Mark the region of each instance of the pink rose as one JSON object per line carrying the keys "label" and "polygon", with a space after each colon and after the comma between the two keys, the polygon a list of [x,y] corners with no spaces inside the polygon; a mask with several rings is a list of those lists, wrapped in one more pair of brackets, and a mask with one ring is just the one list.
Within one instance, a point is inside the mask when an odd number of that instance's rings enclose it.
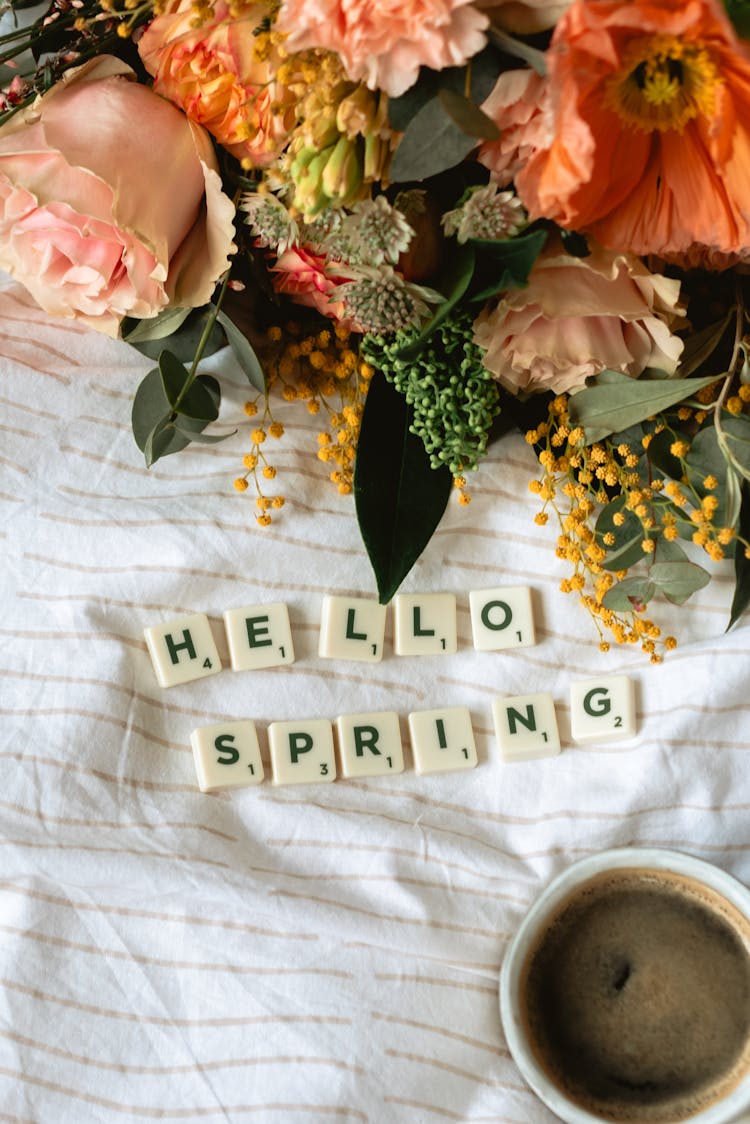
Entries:
{"label": "pink rose", "polygon": [[154,78],[154,89],[184,110],[189,118],[205,128],[238,159],[248,158],[254,166],[267,166],[283,148],[295,119],[285,90],[278,88],[273,76],[281,60],[276,58],[267,37],[254,34],[268,10],[260,5],[243,9],[241,15],[232,15],[228,3],[218,0],[213,10],[213,18],[195,26],[195,8],[191,0],[169,0],[141,37],[138,48],[145,67]]}
{"label": "pink rose", "polygon": [[277,258],[276,263],[271,269],[273,286],[279,292],[289,295],[295,303],[314,308],[324,315],[343,322],[344,304],[341,300],[331,301],[331,295],[336,287],[347,279],[335,273],[335,266],[330,265],[326,257],[299,245],[286,251]]}
{"label": "pink rose", "polygon": [[169,304],[193,308],[207,302],[233,251],[233,206],[222,190],[209,138],[168,103],[134,80],[132,70],[113,57],[104,56],[66,73],[63,80],[0,129],[0,266],[22,282],[40,306],[53,315],[78,319],[113,337],[123,317],[151,318]]}
{"label": "pink rose", "polygon": [[466,0],[282,0],[276,27],[288,35],[286,46],[291,52],[320,46],[338,54],[350,79],[365,82],[370,89],[379,89],[391,96],[398,96],[415,83],[421,65],[437,70],[463,64],[485,46],[487,18]]}
{"label": "pink rose", "polygon": [[497,125],[501,135],[498,140],[485,142],[479,147],[478,160],[491,171],[493,179],[503,185],[509,183],[524,166],[529,157],[537,148],[544,147],[549,127],[545,113],[548,94],[548,83],[533,70],[524,68],[505,72],[500,75],[493,89],[481,108]]}
{"label": "pink rose", "polygon": [[510,291],[496,307],[484,310],[475,323],[474,340],[485,351],[484,364],[505,389],[513,393],[567,392],[583,386],[586,378],[609,368],[637,377],[649,366],[674,374],[684,343],[670,331],[684,311],[679,302],[679,282],[651,272],[635,257],[593,247],[589,257],[577,258],[565,253],[557,243],[541,254],[531,272],[528,287]]}

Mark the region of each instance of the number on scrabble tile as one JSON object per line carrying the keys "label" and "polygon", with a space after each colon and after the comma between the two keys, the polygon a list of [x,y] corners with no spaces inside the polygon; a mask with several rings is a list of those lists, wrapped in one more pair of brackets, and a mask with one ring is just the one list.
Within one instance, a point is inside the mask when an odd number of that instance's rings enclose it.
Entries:
{"label": "number on scrabble tile", "polygon": [[388,775],[403,772],[404,764],[399,718],[397,714],[389,711],[364,713],[339,716],[336,721],[341,769],[344,778]]}
{"label": "number on scrabble tile", "polygon": [[255,670],[294,663],[295,657],[287,605],[283,603],[271,603],[244,607],[225,611],[223,616],[233,671]]}
{"label": "number on scrabble tile", "polygon": [[145,639],[159,685],[164,688],[182,684],[219,673],[222,667],[208,618],[205,614],[193,614],[168,622],[152,626],[144,630]]}
{"label": "number on scrabble tile", "polygon": [[248,720],[211,725],[195,729],[190,736],[199,788],[203,792],[212,792],[227,788],[254,786],[263,782],[264,772],[255,724]]}
{"label": "number on scrabble tile", "polygon": [[386,606],[368,599],[330,595],[323,598],[319,644],[319,656],[323,658],[343,659],[367,662],[377,662],[382,659],[386,616]]}
{"label": "number on scrabble tile", "polygon": [[603,676],[599,678],[571,683],[571,733],[573,740],[580,744],[593,742],[617,740],[634,737],[636,730],[634,683],[626,676]]}

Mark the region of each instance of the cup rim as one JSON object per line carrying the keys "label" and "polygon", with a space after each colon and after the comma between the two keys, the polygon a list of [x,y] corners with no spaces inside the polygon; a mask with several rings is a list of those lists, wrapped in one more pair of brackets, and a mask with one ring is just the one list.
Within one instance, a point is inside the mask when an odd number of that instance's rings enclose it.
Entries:
{"label": "cup rim", "polygon": [[[579,1106],[558,1089],[545,1074],[527,1043],[521,1027],[518,997],[521,972],[531,940],[540,925],[578,886],[599,874],[622,869],[637,868],[667,871],[695,879],[725,898],[750,921],[750,890],[734,876],[713,864],[682,851],[655,847],[624,847],[605,850],[572,863],[554,877],[541,892],[527,913],[506,951],[500,971],[499,994],[501,1023],[511,1055],[526,1082],[545,1105],[568,1124],[616,1124]],[[721,1100],[675,1124],[725,1124],[750,1108],[750,1071],[736,1087]]]}

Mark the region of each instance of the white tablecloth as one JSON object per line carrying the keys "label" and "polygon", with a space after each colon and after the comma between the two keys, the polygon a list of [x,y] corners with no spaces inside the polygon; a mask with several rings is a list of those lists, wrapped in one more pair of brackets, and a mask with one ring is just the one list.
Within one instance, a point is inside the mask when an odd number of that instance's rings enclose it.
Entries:
{"label": "white tablecloth", "polygon": [[[507,1053],[498,1019],[497,982],[504,946],[539,889],[568,862],[606,847],[647,843],[685,849],[750,881],[748,623],[724,634],[732,592],[731,566],[685,610],[661,613],[664,630],[678,632],[682,646],[657,668],[633,648],[602,654],[586,612],[557,589],[566,569],[554,556],[555,531],[533,524],[537,503],[527,488],[535,463],[520,435],[497,444],[472,482],[469,508],[452,501],[436,536],[403,587],[407,591],[452,591],[459,597],[459,652],[435,658],[387,657],[374,666],[317,657],[321,601],[325,592],[376,595],[350,497],[338,496],[316,456],[316,421],[296,405],[274,405],[288,432],[270,451],[287,504],[268,530],[256,528],[252,491],[240,496],[231,485],[250,443],[243,379],[225,351],[210,362],[225,374],[222,422],[241,431],[219,447],[190,449],[147,470],[130,434],[130,401],[150,362],[126,346],[42,315],[20,288],[0,293],[0,541],[3,553],[0,838],[0,1122],[47,1124],[156,1120],[376,1124],[453,1121],[548,1124],[552,1119],[523,1083]],[[480,763],[473,772],[417,777],[410,765],[399,777],[307,787],[261,787],[212,796],[198,792],[189,744],[192,728],[231,717],[255,719],[263,742],[269,721],[391,709],[405,715],[442,704],[471,708]],[[206,611],[219,630],[224,609],[266,601],[287,602],[298,656],[292,667],[220,675],[166,691],[156,686],[142,628],[181,614]],[[604,671],[631,675],[637,686],[638,734],[631,742],[575,749],[568,735],[569,683]],[[492,731],[491,699],[537,690],[553,694],[563,737],[561,756],[503,766]],[[517,583],[532,586],[539,643],[510,653],[477,653],[470,642],[468,590]]]}

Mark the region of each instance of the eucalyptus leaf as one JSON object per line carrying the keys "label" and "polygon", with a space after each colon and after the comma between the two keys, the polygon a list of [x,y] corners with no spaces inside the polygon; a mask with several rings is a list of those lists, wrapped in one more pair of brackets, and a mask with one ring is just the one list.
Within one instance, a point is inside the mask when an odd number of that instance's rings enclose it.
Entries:
{"label": "eucalyptus leaf", "polygon": [[389,171],[389,177],[392,182],[421,181],[455,166],[461,162],[477,144],[477,139],[466,134],[447,113],[438,97],[434,97],[423,106],[410,121],[395,152]]}
{"label": "eucalyptus leaf", "polygon": [[482,271],[494,273],[493,282],[471,296],[473,302],[482,302],[499,293],[511,288],[524,287],[528,282],[529,275],[548,237],[547,230],[537,230],[510,239],[500,240],[472,240],[471,244],[475,247],[482,265],[487,264],[488,268]]}
{"label": "eucalyptus leaf", "polygon": [[134,438],[139,449],[144,452],[149,436],[160,421],[168,419],[171,412],[171,407],[165,393],[160,372],[157,367],[146,374],[137,388],[132,407],[131,422]]}
{"label": "eucalyptus leaf", "polygon": [[159,421],[149,434],[145,443],[144,454],[147,467],[151,467],[162,457],[176,451],[174,447],[175,437],[185,442],[179,448],[184,448],[189,441],[181,435],[177,434],[174,426],[168,419]]}
{"label": "eucalyptus leaf", "polygon": [[[713,517],[714,526],[728,526],[727,513],[727,484],[728,464],[721,447],[717,431],[713,425],[708,425],[695,435],[685,460],[685,468],[689,483],[701,500],[710,493],[719,501]],[[714,489],[706,489],[703,482],[709,476],[715,477],[718,486]]]}
{"label": "eucalyptus leaf", "polygon": [[737,622],[750,604],[750,561],[745,554],[745,545],[741,538],[750,542],[750,485],[746,480],[742,485],[741,507],[738,528],[740,537],[735,541],[734,558],[735,580],[735,587],[727,631]]}
{"label": "eucalyptus leaf", "polygon": [[[489,46],[472,57],[469,67],[451,67],[438,71],[425,67],[421,68],[417,82],[402,95],[388,99],[389,125],[397,132],[405,131],[411,120],[426,103],[438,95],[440,89],[448,89],[469,96],[473,102],[478,104],[484,101],[494,87],[500,67],[500,56],[493,47]],[[467,91],[467,71],[469,87]]]}
{"label": "eucalyptus leaf", "polygon": [[679,480],[683,473],[681,460],[671,453],[670,448],[674,441],[674,435],[667,430],[663,430],[653,436],[647,450],[647,456],[652,466],[657,469],[659,473],[674,480]]}
{"label": "eucalyptus leaf", "polygon": [[572,395],[569,400],[568,410],[571,421],[584,427],[588,443],[593,443],[664,410],[680,402],[715,381],[715,377],[686,379],[657,378],[644,380],[633,379],[619,372],[606,370],[597,376],[594,385]]}
{"label": "eucalyptus leaf", "polygon": [[[154,341],[163,339],[173,334],[184,322],[193,310],[189,308],[173,307],[165,310],[152,318],[137,320],[130,320],[123,322],[123,338],[127,343],[132,344],[147,341]],[[133,327],[129,327],[132,323]]]}
{"label": "eucalyptus leaf", "polygon": [[723,435],[723,441],[720,437],[720,443],[728,452],[733,464],[745,479],[750,479],[750,417],[744,414],[735,416],[723,414],[721,421],[721,427]]}
{"label": "eucalyptus leaf", "polygon": [[223,434],[208,434],[187,430],[180,421],[173,424],[176,431],[186,438],[192,443],[207,445],[217,444],[236,434],[239,431],[236,429]]}
{"label": "eucalyptus leaf", "polygon": [[165,397],[173,411],[190,377],[188,370],[170,350],[162,350],[158,362],[159,370],[162,380]]}
{"label": "eucalyptus leaf", "polygon": [[239,365],[251,385],[261,393],[265,395],[267,387],[265,374],[255,351],[246,337],[222,309],[217,313],[217,318],[226,333],[228,342]]}
{"label": "eucalyptus leaf", "polygon": [[687,377],[702,366],[716,349],[720,343],[730,322],[735,315],[735,310],[730,308],[722,320],[716,322],[697,332],[693,333],[686,339],[679,366],[679,375],[683,378]]}
{"label": "eucalyptus leaf", "polygon": [[461,130],[469,136],[482,140],[497,140],[500,136],[500,131],[494,121],[489,117],[473,102],[462,94],[448,88],[444,88],[439,91],[438,97],[444,109]]}
{"label": "eucalyptus leaf", "polygon": [[422,441],[409,431],[413,413],[404,398],[387,381],[378,370],[372,380],[365,402],[355,463],[354,490],[357,515],[361,534],[375,575],[380,603],[388,603],[428,543],[442,516],[452,488],[452,475],[446,467],[432,469]]}
{"label": "eucalyptus leaf", "polygon": [[[598,544],[603,546],[608,553],[602,563],[603,570],[611,571],[627,569],[645,556],[640,545],[645,537],[641,520],[626,505],[625,496],[620,496],[604,507],[600,513],[595,526],[595,533]],[[614,542],[607,546],[603,540],[605,535],[613,537]],[[623,519],[622,523],[615,522],[615,517]]]}
{"label": "eucalyptus leaf", "polygon": [[[192,362],[207,324],[209,316],[213,316],[214,306],[210,304],[199,309],[191,309],[184,322],[169,335],[169,349],[180,361],[188,364]],[[143,339],[135,340],[129,336],[126,341],[148,357],[157,361],[164,345],[160,339]],[[224,334],[219,326],[214,322],[209,337],[203,352],[203,358],[208,357],[225,345]],[[138,323],[133,320],[125,323]]]}
{"label": "eucalyptus leaf", "polygon": [[690,561],[682,561],[668,562],[656,562],[650,567],[649,578],[657,587],[658,591],[669,601],[678,605],[683,604],[693,593],[707,585],[711,579],[710,574],[702,567]]}
{"label": "eucalyptus leaf", "polygon": [[465,294],[474,274],[475,260],[475,251],[469,243],[462,245],[458,244],[452,256],[444,278],[444,282],[447,292],[445,299],[437,308],[430,319],[415,339],[408,342],[399,353],[402,358],[409,358],[419,353],[423,344],[442,323]]}
{"label": "eucalyptus leaf", "polygon": [[656,592],[656,585],[646,577],[636,576],[623,579],[607,591],[603,596],[602,603],[605,608],[618,612],[632,612],[635,607],[634,602],[644,606],[652,599]]}

